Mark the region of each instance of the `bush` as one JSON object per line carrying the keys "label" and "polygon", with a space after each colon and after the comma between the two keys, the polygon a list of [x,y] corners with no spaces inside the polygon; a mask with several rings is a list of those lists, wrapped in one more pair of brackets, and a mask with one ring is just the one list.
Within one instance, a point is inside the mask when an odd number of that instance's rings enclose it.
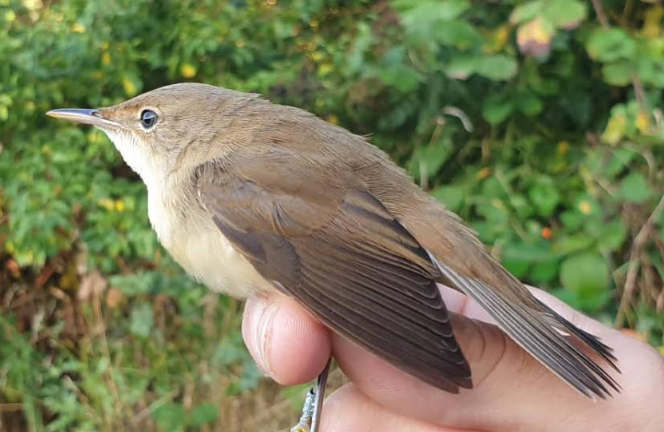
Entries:
{"label": "bush", "polygon": [[[192,80],[259,93],[277,102],[300,106],[360,134],[372,134],[374,144],[389,152],[427,190],[470,223],[512,273],[528,283],[547,288],[576,308],[629,329],[658,346],[663,344],[664,216],[664,125],[662,115],[664,79],[663,5],[644,1],[519,0],[473,4],[468,0],[318,1],[238,0],[170,1],[0,0],[0,293],[2,297],[0,320],[0,401],[22,404],[19,420],[34,430],[123,430],[151,425],[159,430],[180,430],[224,422],[214,401],[256,387],[259,380],[239,338],[239,304],[210,295],[186,279],[158,245],[148,223],[144,187],[128,169],[101,132],[45,119],[47,109],[69,106],[91,107],[109,105],[167,83]],[[218,391],[220,375],[234,376]]]}

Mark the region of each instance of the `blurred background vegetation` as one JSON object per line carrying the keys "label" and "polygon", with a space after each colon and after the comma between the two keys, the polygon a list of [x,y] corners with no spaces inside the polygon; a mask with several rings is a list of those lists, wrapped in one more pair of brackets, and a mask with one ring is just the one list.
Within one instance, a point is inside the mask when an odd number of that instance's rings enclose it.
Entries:
{"label": "blurred background vegetation", "polygon": [[163,0],[0,0],[0,430],[14,431],[194,431],[275,430],[294,420],[299,388],[286,393],[264,381],[246,353],[240,336],[241,304],[209,293],[188,280],[158,245],[147,220],[145,189],[100,132],[47,119],[43,112],[56,107],[103,107],[171,82],[198,81],[266,95],[274,101],[303,107],[356,133],[373,135],[373,143],[388,152],[428,191],[467,220],[497,257],[523,281],[550,290],[569,304],[658,347],[663,346],[664,270],[664,135],[662,90],[664,86],[664,6],[656,0],[505,0],[500,2],[459,0]]}

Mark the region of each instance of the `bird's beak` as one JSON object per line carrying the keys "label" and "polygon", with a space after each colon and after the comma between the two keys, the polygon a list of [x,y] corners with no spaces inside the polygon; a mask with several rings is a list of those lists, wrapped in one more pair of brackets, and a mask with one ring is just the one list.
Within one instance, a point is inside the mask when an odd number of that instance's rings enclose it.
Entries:
{"label": "bird's beak", "polygon": [[55,109],[47,112],[46,115],[57,118],[81,124],[86,124],[102,128],[122,128],[121,124],[110,120],[103,117],[100,110],[94,109],[79,109],[67,108],[65,109]]}

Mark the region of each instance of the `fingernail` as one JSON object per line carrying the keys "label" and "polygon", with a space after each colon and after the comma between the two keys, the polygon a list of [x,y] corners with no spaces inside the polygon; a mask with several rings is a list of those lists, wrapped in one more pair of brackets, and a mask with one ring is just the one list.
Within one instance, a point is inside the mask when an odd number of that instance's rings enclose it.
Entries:
{"label": "fingernail", "polygon": [[269,347],[272,325],[277,306],[265,297],[258,299],[247,299],[246,310],[249,315],[250,327],[254,333],[250,336],[252,340],[251,344],[258,352],[253,353],[256,358],[258,365],[267,376],[274,377],[270,363],[269,352]]}

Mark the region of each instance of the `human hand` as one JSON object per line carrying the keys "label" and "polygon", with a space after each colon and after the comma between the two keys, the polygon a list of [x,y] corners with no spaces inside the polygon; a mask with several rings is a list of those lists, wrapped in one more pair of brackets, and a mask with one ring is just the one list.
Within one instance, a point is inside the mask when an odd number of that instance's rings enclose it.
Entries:
{"label": "human hand", "polygon": [[246,344],[260,368],[280,384],[293,385],[311,381],[323,369],[331,352],[351,382],[332,394],[325,402],[321,426],[323,432],[377,431],[384,432],[402,431],[423,432],[487,431],[504,432],[533,431],[600,432],[662,431],[664,425],[664,358],[650,346],[586,317],[545,292],[533,288],[536,296],[577,326],[601,338],[604,343],[613,347],[622,375],[613,372],[623,391],[610,399],[594,402],[578,394],[526,353],[491,323],[491,319],[476,303],[455,291],[441,286],[441,292],[453,319],[455,334],[471,367],[474,388],[454,395],[432,387],[404,373],[350,341],[329,331],[293,300],[279,295],[249,300],[245,308],[243,334]]}

